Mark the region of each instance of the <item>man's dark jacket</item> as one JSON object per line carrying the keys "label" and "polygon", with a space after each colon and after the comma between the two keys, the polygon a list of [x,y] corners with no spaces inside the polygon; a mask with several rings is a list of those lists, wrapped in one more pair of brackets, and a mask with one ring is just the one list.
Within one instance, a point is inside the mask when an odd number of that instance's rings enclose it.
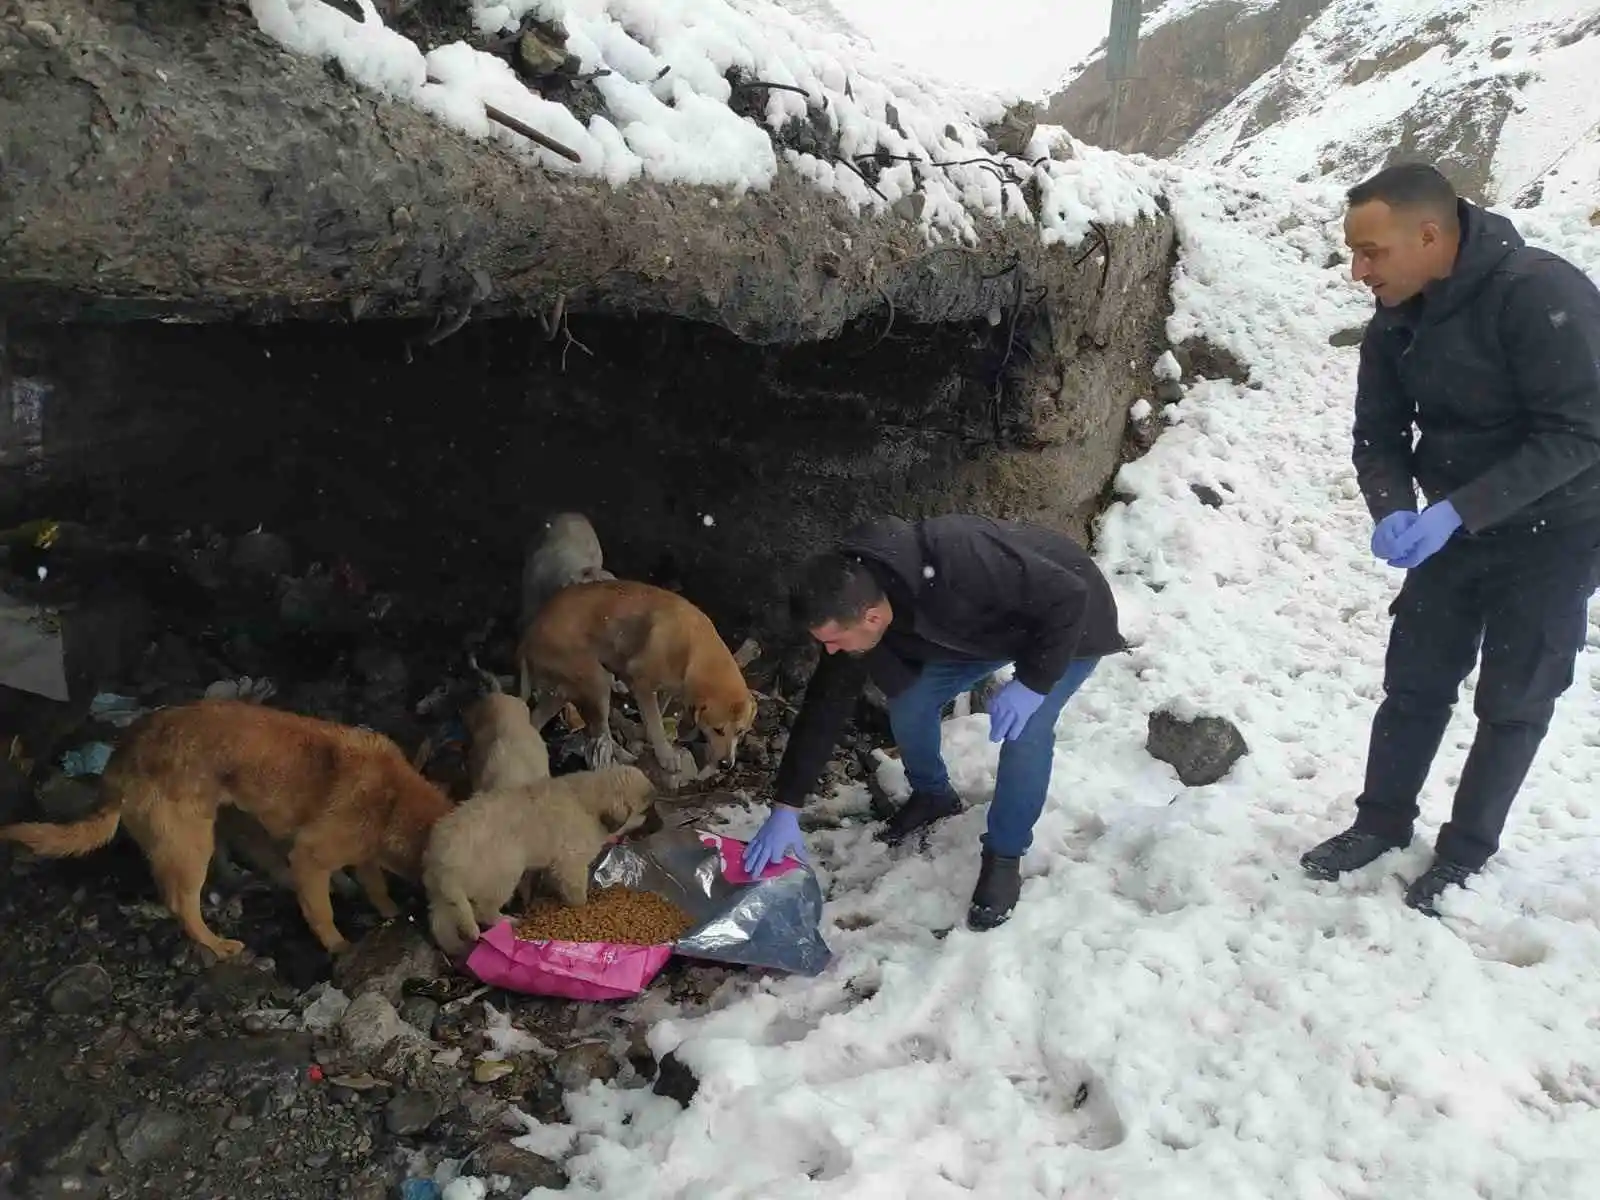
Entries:
{"label": "man's dark jacket", "polygon": [[823,654],[808,687],[777,774],[774,802],[799,806],[816,785],[869,674],[891,699],[906,689],[928,661],[1013,661],[1016,680],[1037,693],[1048,693],[1074,659],[1099,657],[1124,649],[1112,590],[1087,553],[1069,537],[1035,526],[968,515],[950,515],[913,523],[887,516],[859,526],[843,538],[837,550],[866,566],[890,600],[895,616],[879,645],[864,655]]}
{"label": "man's dark jacket", "polygon": [[[1450,498],[1467,531],[1537,529],[1600,520],[1600,292],[1582,271],[1553,253],[1527,246],[1509,220],[1462,201],[1462,238],[1453,272],[1404,305],[1377,308],[1362,342],[1352,453],[1360,485],[1374,520],[1417,506],[1413,479],[1429,503]],[[1422,435],[1413,449],[1413,424]]]}

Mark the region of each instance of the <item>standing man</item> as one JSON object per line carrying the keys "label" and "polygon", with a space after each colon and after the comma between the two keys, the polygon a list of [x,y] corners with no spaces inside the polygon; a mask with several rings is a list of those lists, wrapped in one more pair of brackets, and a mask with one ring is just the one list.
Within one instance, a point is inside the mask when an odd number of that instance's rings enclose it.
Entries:
{"label": "standing man", "polygon": [[[1430,165],[1393,166],[1349,191],[1345,231],[1354,279],[1370,287],[1378,303],[1360,349],[1353,460],[1374,524],[1372,553],[1408,573],[1393,605],[1382,702],[1373,724],[1365,781],[1353,827],[1305,853],[1301,866],[1316,879],[1333,879],[1410,843],[1420,792],[1451,715],[1459,686],[1482,656],[1474,707],[1479,725],[1431,866],[1407,889],[1406,904],[1432,916],[1444,888],[1462,884],[1496,852],[1507,815],[1550,722],[1557,699],[1572,683],[1600,562],[1600,292],[1581,270],[1552,253],[1527,246],[1508,220],[1457,198],[1448,181]],[[1414,481],[1428,504],[1419,514]]]}
{"label": "standing man", "polygon": [[987,931],[1008,919],[1020,895],[1020,863],[1048,794],[1057,716],[1104,655],[1123,649],[1112,590],[1089,556],[1071,539],[1043,528],[970,515],[949,515],[914,523],[882,516],[850,532],[835,549],[805,563],[791,593],[792,616],[823,648],[778,770],[772,812],[746,850],[745,866],[754,873],[788,853],[804,856],[796,812],[818,781],[869,674],[888,696],[891,725],[912,793],[877,837],[893,846],[962,809],[941,755],[941,706],[1010,662],[1016,674],[990,702],[991,741],[1003,743],[978,878],[968,914],[968,928]]}

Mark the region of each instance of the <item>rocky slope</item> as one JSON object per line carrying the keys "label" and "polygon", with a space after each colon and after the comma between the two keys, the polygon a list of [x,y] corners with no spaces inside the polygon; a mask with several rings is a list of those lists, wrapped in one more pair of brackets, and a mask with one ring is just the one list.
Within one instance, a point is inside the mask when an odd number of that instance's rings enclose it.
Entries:
{"label": "rocky slope", "polygon": [[[1600,4],[1575,0],[1281,0],[1277,3],[1173,1],[1147,16],[1141,47],[1140,79],[1126,86],[1118,146],[1200,164],[1233,165],[1261,175],[1350,182],[1396,158],[1438,160],[1467,195],[1505,205],[1592,198],[1600,171],[1600,104],[1587,82],[1600,64]],[[1103,135],[1108,91],[1098,59],[1052,100],[1047,114],[1092,139]]]}

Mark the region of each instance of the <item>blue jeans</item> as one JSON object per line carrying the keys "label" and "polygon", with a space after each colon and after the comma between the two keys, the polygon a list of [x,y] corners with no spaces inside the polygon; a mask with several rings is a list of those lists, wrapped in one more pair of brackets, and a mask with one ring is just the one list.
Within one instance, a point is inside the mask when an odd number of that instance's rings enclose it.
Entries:
{"label": "blue jeans", "polygon": [[[1066,703],[1093,673],[1099,658],[1073,660],[1016,739],[1002,743],[994,793],[982,844],[997,856],[1021,857],[1031,845],[1033,829],[1043,809],[1052,772],[1055,724]],[[939,661],[928,663],[916,681],[889,702],[890,722],[910,787],[917,791],[950,791],[948,771],[942,756],[940,713],[945,703],[1003,667],[1005,662]]]}

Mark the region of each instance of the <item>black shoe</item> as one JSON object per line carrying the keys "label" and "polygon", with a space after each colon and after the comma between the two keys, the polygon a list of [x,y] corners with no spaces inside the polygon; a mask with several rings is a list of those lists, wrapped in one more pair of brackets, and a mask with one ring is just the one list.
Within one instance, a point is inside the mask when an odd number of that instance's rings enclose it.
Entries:
{"label": "black shoe", "polygon": [[1427,871],[1413,882],[1405,893],[1404,902],[1407,906],[1430,917],[1438,917],[1436,902],[1444,891],[1450,886],[1464,886],[1477,871],[1456,862],[1436,858]]}
{"label": "black shoe", "polygon": [[1311,849],[1300,858],[1300,865],[1311,878],[1323,881],[1331,881],[1346,873],[1363,868],[1392,850],[1405,848],[1409,843],[1409,839],[1403,842],[1352,828],[1336,835]]}
{"label": "black shoe", "polygon": [[884,828],[875,835],[877,840],[891,846],[897,845],[911,836],[960,811],[963,806],[959,797],[952,789],[940,792],[913,791],[910,797],[886,822]]}
{"label": "black shoe", "polygon": [[979,875],[969,908],[967,923],[969,929],[975,931],[987,931],[1004,923],[1012,913],[1020,896],[1020,858],[1000,856],[984,850]]}

